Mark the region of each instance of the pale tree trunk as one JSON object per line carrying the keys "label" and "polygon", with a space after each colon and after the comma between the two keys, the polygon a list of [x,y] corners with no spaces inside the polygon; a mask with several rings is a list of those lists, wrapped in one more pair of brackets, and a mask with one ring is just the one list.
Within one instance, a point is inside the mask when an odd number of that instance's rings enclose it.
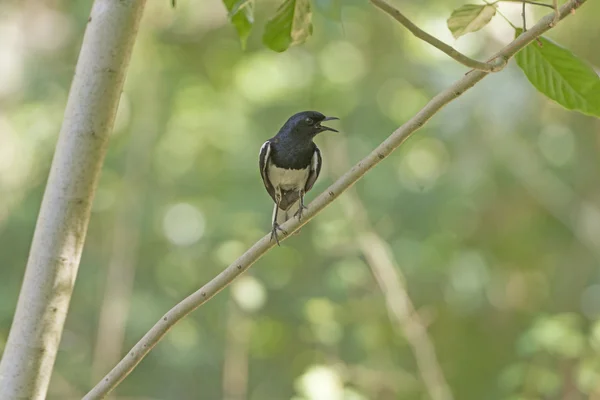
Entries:
{"label": "pale tree trunk", "polygon": [[37,223],[16,311],[0,366],[0,400],[24,399],[45,399],[80,260],[90,215],[90,210],[117,109],[129,60],[144,6],[146,0],[95,0],[83,42],[64,117],[46,189]]}

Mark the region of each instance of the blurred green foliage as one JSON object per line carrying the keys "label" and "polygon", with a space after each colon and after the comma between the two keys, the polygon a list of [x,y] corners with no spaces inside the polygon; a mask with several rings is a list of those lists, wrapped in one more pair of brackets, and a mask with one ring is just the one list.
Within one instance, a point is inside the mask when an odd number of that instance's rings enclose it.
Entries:
{"label": "blurred green foliage", "polygon": [[[136,269],[131,293],[118,308],[128,315],[122,352],[126,352],[170,307],[215,275],[270,229],[271,203],[258,174],[258,148],[296,111],[313,109],[339,117],[350,162],[357,161],[467,70],[410,35],[387,16],[360,0],[344,1],[339,23],[327,16],[327,5],[313,7],[314,35],[303,45],[278,54],[263,46],[261,29],[252,29],[244,51],[228,20],[228,11],[220,1],[202,2],[187,0],[172,9],[167,2],[148,2],[94,205],[89,231],[48,399],[78,399],[99,378],[93,374],[100,311],[105,293],[107,267],[114,260],[116,232],[131,213],[141,213],[133,228],[140,241],[119,243],[134,256],[125,267]],[[538,94],[512,61],[506,70],[487,79],[438,114],[408,142],[355,186],[377,233],[388,242],[405,277],[410,296],[426,320],[443,371],[456,399],[584,399],[598,394],[600,326],[600,145],[598,120],[565,110]],[[264,257],[241,279],[177,325],[115,392],[121,399],[235,399],[222,388],[237,385],[247,399],[427,399],[411,348],[390,322],[385,301],[355,240],[358,233],[336,202],[297,234]],[[51,2],[0,2],[0,350],[7,337],[49,167],[91,2],[56,0]],[[477,33],[454,42],[445,22],[449,14],[464,4],[463,0],[398,3],[420,27],[478,59],[484,59],[513,38],[513,29],[498,17]],[[580,56],[600,66],[598,2],[590,2],[548,34]],[[326,165],[309,200],[335,179],[327,165],[339,137],[332,135],[317,138]],[[257,26],[264,26],[279,4],[267,1],[255,4]],[[500,11],[519,24],[520,4],[499,4]],[[243,373],[247,364],[246,381],[235,378],[226,386],[223,377]],[[531,22],[547,10],[527,9]]]}

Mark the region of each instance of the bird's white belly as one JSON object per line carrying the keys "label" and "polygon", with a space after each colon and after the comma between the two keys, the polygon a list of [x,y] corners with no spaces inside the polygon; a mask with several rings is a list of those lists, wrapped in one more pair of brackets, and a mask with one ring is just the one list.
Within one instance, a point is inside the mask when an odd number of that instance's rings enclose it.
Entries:
{"label": "bird's white belly", "polygon": [[278,187],[283,190],[298,190],[303,187],[304,187],[308,179],[309,173],[309,168],[303,169],[289,169],[279,168],[271,164],[268,170],[268,176],[270,181],[276,189]]}

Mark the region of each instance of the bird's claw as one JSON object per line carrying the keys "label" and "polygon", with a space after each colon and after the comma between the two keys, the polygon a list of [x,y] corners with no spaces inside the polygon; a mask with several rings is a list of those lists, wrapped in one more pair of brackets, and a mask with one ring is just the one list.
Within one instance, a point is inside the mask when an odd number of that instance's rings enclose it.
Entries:
{"label": "bird's claw", "polygon": [[300,221],[302,219],[303,211],[304,210],[308,210],[308,207],[307,207],[302,204],[301,204],[298,210],[294,215],[296,218],[297,216]]}
{"label": "bird's claw", "polygon": [[280,227],[279,224],[275,223],[274,223],[272,228],[270,240],[272,241],[274,238],[278,246],[280,246],[280,244],[277,232],[278,230],[282,232],[285,235],[287,235],[287,232]]}

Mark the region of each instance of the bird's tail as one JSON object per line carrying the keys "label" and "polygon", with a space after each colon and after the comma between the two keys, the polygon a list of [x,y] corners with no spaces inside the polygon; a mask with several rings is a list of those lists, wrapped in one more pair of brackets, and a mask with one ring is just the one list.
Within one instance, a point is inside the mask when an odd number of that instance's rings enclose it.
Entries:
{"label": "bird's tail", "polygon": [[300,205],[299,199],[297,202],[292,204],[286,211],[280,208],[277,212],[277,220],[275,221],[275,212],[277,208],[277,205],[274,205],[273,215],[272,217],[275,222],[279,225],[283,224],[283,223],[292,218],[296,214],[299,209]]}

